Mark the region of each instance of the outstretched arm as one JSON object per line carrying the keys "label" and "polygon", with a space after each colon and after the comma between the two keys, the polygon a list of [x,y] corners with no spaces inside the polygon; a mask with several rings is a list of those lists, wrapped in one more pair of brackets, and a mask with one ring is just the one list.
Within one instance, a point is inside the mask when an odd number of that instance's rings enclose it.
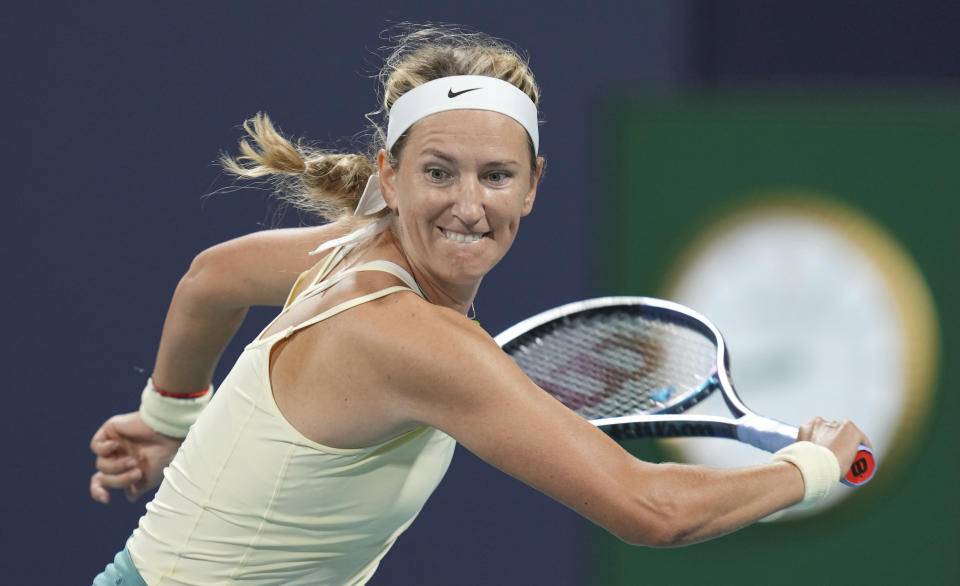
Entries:
{"label": "outstretched arm", "polygon": [[[199,253],[177,286],[167,313],[152,378],[156,387],[175,394],[191,393],[208,387],[222,352],[243,321],[250,306],[258,305],[281,305],[299,275],[320,259],[308,255],[320,242],[339,235],[336,224],[319,227],[273,230],[254,233],[220,244]],[[110,417],[91,439],[91,449],[97,456],[97,473],[91,477],[90,494],[96,501],[109,502],[109,489],[123,488],[131,501],[160,483],[163,468],[170,462],[182,440],[161,434],[144,424],[137,412]]]}
{"label": "outstretched arm", "polygon": [[[788,462],[774,461],[748,468],[727,470],[679,464],[653,464],[636,459],[599,430],[538,388],[493,341],[458,315],[447,323],[411,313],[410,321],[396,312],[386,327],[398,330],[377,332],[387,346],[374,354],[390,382],[398,389],[396,409],[447,432],[480,458],[564,503],[629,543],[656,546],[677,546],[726,534],[804,499],[804,479],[799,468]],[[815,420],[801,429],[801,438],[826,447],[837,457],[837,473],[848,468],[860,443],[869,443],[853,423],[836,424]],[[389,343],[390,337],[403,343]]]}

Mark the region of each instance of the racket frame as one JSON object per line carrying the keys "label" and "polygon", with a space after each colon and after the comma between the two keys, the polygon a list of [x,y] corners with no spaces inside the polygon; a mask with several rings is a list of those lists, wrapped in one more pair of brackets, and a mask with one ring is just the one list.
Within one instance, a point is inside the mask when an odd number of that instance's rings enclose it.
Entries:
{"label": "racket frame", "polygon": [[[716,347],[716,370],[700,387],[679,401],[636,414],[588,420],[615,439],[689,437],[717,437],[737,440],[768,452],[774,452],[796,441],[799,431],[798,427],[758,414],[749,409],[737,393],[730,376],[730,359],[726,344],[718,328],[703,315],[678,303],[650,297],[624,296],[609,296],[573,302],[542,312],[520,322],[498,334],[494,339],[508,355],[512,348],[536,336],[551,324],[570,316],[623,311],[688,327],[707,337]],[[718,389],[733,418],[684,413],[689,409],[714,393]],[[865,445],[860,450],[868,452],[871,460],[871,472],[866,479],[853,483],[847,474],[841,481],[852,486],[863,484],[871,479],[875,470],[872,453]]]}

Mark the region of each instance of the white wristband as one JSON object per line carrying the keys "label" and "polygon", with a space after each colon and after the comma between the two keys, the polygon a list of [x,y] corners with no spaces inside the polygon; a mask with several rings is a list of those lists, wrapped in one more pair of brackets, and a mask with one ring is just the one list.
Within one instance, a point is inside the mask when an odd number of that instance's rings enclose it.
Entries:
{"label": "white wristband", "polygon": [[155,431],[171,437],[180,438],[186,437],[189,428],[196,421],[203,409],[210,400],[214,390],[212,383],[204,392],[188,396],[172,396],[163,394],[153,385],[151,377],[147,382],[141,396],[141,402],[139,413],[143,422]]}
{"label": "white wristband", "polygon": [[828,448],[806,441],[800,441],[789,445],[775,453],[771,459],[789,462],[798,468],[803,478],[804,484],[804,496],[802,501],[790,508],[795,509],[808,508],[824,500],[838,484],[841,476],[840,465],[834,453]]}

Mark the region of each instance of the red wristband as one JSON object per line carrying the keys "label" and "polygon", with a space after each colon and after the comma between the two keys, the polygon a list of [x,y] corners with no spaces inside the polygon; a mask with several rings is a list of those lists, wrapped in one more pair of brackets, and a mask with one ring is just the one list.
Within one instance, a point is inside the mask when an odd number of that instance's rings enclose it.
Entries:
{"label": "red wristband", "polygon": [[188,399],[197,398],[203,396],[209,392],[211,387],[209,385],[202,391],[190,393],[175,393],[163,390],[153,385],[153,390],[162,396],[180,399]]}

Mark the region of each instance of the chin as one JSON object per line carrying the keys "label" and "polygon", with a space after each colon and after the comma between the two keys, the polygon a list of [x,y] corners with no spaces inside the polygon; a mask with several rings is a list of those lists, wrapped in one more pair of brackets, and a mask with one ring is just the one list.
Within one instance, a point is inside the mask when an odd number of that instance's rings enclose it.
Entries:
{"label": "chin", "polygon": [[493,267],[497,263],[483,262],[479,262],[475,259],[472,259],[468,262],[459,262],[455,261],[443,268],[439,274],[444,275],[444,280],[451,284],[458,285],[468,285],[473,284],[482,279]]}

